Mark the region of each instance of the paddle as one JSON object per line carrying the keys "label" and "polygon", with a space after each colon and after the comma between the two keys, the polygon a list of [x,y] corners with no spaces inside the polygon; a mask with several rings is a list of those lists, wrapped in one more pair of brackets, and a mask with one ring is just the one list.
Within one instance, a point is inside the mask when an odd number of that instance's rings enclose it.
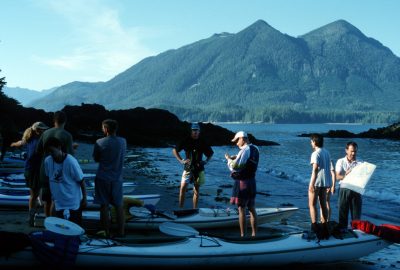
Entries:
{"label": "paddle", "polygon": [[83,235],[85,231],[84,230],[84,229],[75,223],[61,218],[53,217],[47,217],[44,222],[44,225],[47,230],[56,233],[64,235],[72,236],[76,236]]}
{"label": "paddle", "polygon": [[198,231],[191,227],[183,224],[179,224],[171,222],[165,222],[161,224],[160,223],[159,230],[164,233],[172,236],[183,237],[195,237],[201,235]]}
{"label": "paddle", "polygon": [[129,213],[132,215],[136,217],[144,218],[148,218],[149,216],[149,214],[156,216],[163,217],[167,219],[174,220],[176,219],[176,216],[166,213],[163,211],[156,210],[155,206],[146,204],[144,207],[132,207],[129,209]]}

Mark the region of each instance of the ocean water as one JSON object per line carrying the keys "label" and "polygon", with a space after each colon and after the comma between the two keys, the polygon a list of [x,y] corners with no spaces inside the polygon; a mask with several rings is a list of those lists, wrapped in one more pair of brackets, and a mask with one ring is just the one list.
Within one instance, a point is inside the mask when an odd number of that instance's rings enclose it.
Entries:
{"label": "ocean water", "polygon": [[[322,124],[248,124],[216,123],[234,132],[242,130],[252,134],[257,138],[278,142],[280,146],[266,146],[260,147],[260,162],[256,177],[258,194],[256,200],[256,206],[263,207],[296,206],[300,210],[288,220],[288,224],[283,226],[291,226],[302,229],[309,228],[309,215],[307,203],[307,189],[311,173],[310,158],[312,151],[309,138],[297,136],[302,133],[325,132],[332,130],[346,130],[356,133],[375,128],[383,127],[384,125],[323,124]],[[358,158],[376,165],[376,169],[366,189],[363,199],[362,219],[368,220],[377,225],[386,223],[400,225],[400,181],[399,177],[400,141],[365,139],[354,139],[358,145]],[[229,174],[224,157],[224,153],[235,154],[239,151],[235,145],[230,146],[213,147],[214,153],[213,159],[206,167],[206,184],[201,188],[200,207],[219,207],[224,208],[231,207],[227,201],[231,194],[232,181]],[[160,175],[153,184],[165,186],[170,194],[177,197],[169,203],[170,208],[177,208],[180,176],[182,171],[182,167],[173,156],[171,148],[148,148],[140,150],[150,163],[155,173]],[[369,269],[400,269],[400,245],[393,245],[384,250],[361,259],[351,268],[362,269],[362,265],[368,264]],[[334,161],[345,156],[345,146],[349,139],[337,139],[325,138],[324,146],[330,153]],[[331,197],[332,219],[337,221],[338,214],[337,209],[338,193]],[[191,194],[188,193],[185,207],[191,208]]]}

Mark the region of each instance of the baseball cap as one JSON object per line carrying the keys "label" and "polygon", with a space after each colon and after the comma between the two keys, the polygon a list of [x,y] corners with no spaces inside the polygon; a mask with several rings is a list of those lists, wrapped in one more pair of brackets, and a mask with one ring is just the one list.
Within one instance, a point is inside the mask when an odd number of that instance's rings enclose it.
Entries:
{"label": "baseball cap", "polygon": [[248,137],[247,133],[243,131],[240,131],[236,133],[234,137],[231,141],[234,142],[240,138],[246,137],[246,138]]}

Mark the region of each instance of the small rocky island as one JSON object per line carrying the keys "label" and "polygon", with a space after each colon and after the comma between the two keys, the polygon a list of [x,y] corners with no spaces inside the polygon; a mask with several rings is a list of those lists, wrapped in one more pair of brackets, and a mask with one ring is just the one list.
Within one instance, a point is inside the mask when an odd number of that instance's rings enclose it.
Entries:
{"label": "small rocky island", "polygon": [[[386,127],[375,129],[370,129],[367,131],[359,133],[353,133],[346,130],[331,130],[326,133],[321,134],[325,137],[332,138],[364,138],[379,139],[383,139],[400,140],[400,122],[392,124]],[[300,137],[308,137],[312,134],[305,133],[298,135]]]}

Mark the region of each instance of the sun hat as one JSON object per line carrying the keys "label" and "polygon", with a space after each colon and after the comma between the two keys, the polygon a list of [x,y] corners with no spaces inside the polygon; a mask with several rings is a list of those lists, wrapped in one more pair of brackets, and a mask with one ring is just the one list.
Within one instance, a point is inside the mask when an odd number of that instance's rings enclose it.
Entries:
{"label": "sun hat", "polygon": [[234,137],[231,141],[234,142],[240,138],[246,137],[246,138],[248,137],[247,133],[243,131],[240,131],[236,133]]}
{"label": "sun hat", "polygon": [[42,122],[36,122],[32,125],[32,129],[36,131],[38,129],[44,130],[50,128]]}

